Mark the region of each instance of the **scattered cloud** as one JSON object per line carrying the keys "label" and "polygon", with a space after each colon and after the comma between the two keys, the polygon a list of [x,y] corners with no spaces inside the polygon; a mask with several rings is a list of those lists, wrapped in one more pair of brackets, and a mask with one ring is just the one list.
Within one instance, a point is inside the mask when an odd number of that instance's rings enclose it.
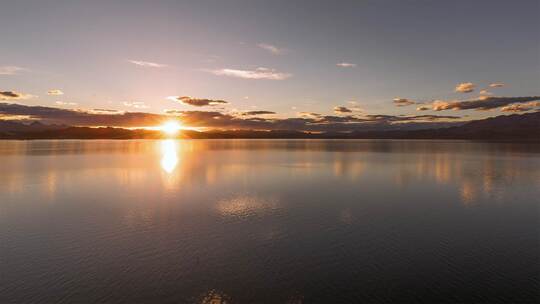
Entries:
{"label": "scattered cloud", "polygon": [[522,103],[523,104],[517,103],[508,105],[501,108],[501,111],[506,112],[523,112],[530,111],[535,109],[540,108],[540,101],[532,101],[534,102]]}
{"label": "scattered cloud", "polygon": [[431,110],[432,108],[431,106],[423,105],[424,106],[420,106],[415,109],[418,111],[422,111]]}
{"label": "scattered cloud", "polygon": [[467,110],[471,109],[482,110],[488,110],[507,106],[508,105],[516,103],[527,103],[533,101],[540,101],[540,96],[514,97],[500,97],[484,96],[478,99],[463,101],[436,101],[432,103],[432,109],[436,111],[449,110],[451,109],[456,110]]}
{"label": "scattered cloud", "polygon": [[64,95],[64,92],[58,89],[52,89],[48,91],[47,94],[50,95]]}
{"label": "scattered cloud", "polygon": [[60,105],[64,105],[73,106],[78,104],[74,102],[72,102],[56,101],[55,104]]}
{"label": "scattered cloud", "polygon": [[209,71],[212,73],[219,76],[228,76],[241,78],[248,79],[255,79],[278,80],[284,80],[292,76],[291,74],[287,73],[278,72],[274,69],[264,68],[265,67],[260,67],[253,70],[249,70],[229,69],[228,68]]}
{"label": "scattered cloud", "polygon": [[158,114],[138,112],[126,112],[103,109],[84,110],[78,109],[71,109],[4,103],[0,103],[0,115],[25,116],[32,120],[38,120],[42,122],[81,126],[145,127],[156,126],[174,117],[180,120],[182,124],[194,127],[205,127],[211,129],[276,130],[290,130],[323,132],[327,131],[336,132],[347,131],[390,130],[408,128],[428,128],[452,125],[452,121],[459,121],[459,116],[421,115],[417,116],[391,115],[366,115],[362,116],[354,115],[341,116],[323,115],[310,112],[310,116],[280,119],[276,118],[253,117],[240,114],[223,113],[218,111],[192,111],[170,110],[163,114]]}
{"label": "scattered cloud", "polygon": [[134,60],[128,60],[128,62],[132,63],[139,66],[145,67],[156,68],[160,68],[167,67],[167,65],[165,64],[150,62],[146,61]]}
{"label": "scattered cloud", "polygon": [[399,107],[412,105],[415,104],[416,104],[416,102],[412,100],[404,98],[394,98],[393,101],[394,104]]}
{"label": "scattered cloud", "polygon": [[455,89],[456,92],[465,93],[469,93],[474,91],[476,87],[476,85],[470,82],[465,82],[467,83],[461,83],[456,86]]}
{"label": "scattered cloud", "polygon": [[340,62],[342,63],[337,63],[336,66],[341,67],[348,68],[352,68],[357,66],[356,64],[352,63],[344,62]]}
{"label": "scattered cloud", "polygon": [[34,95],[28,94],[12,91],[0,91],[0,100],[20,100],[29,99],[35,97]]}
{"label": "scattered cloud", "polygon": [[347,113],[351,113],[354,111],[344,106],[337,106],[333,108],[334,112],[334,113],[339,114]]}
{"label": "scattered cloud", "polygon": [[271,44],[265,43],[261,43],[257,44],[258,47],[270,52],[271,53],[275,55],[278,55],[283,54],[287,51],[285,49],[277,47],[277,46]]}
{"label": "scattered cloud", "polygon": [[489,87],[493,88],[497,88],[502,87],[506,84],[502,83],[491,83],[490,82]]}
{"label": "scattered cloud", "polygon": [[265,115],[269,115],[276,114],[276,112],[270,111],[260,110],[256,110],[258,111],[252,111],[242,112],[242,115],[247,116]]}
{"label": "scattered cloud", "polygon": [[479,91],[480,95],[486,96],[488,95],[492,95],[492,93],[485,89],[481,90],[480,93]]}
{"label": "scattered cloud", "polygon": [[172,100],[187,105],[200,107],[205,106],[213,106],[221,104],[228,104],[228,102],[223,100],[219,100],[200,98],[195,98],[187,96],[171,96],[167,99]]}
{"label": "scattered cloud", "polygon": [[27,70],[27,69],[21,67],[15,66],[0,66],[0,75],[14,75],[20,72]]}
{"label": "scattered cloud", "polygon": [[138,109],[145,109],[150,107],[143,102],[123,102],[123,105],[127,107],[132,107]]}

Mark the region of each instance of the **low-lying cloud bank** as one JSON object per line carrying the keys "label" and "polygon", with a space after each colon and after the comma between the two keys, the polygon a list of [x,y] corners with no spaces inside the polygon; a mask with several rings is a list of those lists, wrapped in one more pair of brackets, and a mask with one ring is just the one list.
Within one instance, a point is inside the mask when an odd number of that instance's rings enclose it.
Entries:
{"label": "low-lying cloud bank", "polygon": [[515,104],[528,103],[534,101],[540,101],[540,96],[512,97],[498,97],[486,96],[481,98],[472,100],[462,101],[437,101],[432,104],[432,109],[436,111],[449,110],[467,110],[471,109],[482,110],[487,110],[499,108],[504,107],[508,105]]}
{"label": "low-lying cloud bank", "polygon": [[255,115],[274,114],[270,111],[254,111],[246,116],[242,113],[234,114],[215,111],[192,111],[170,110],[163,114],[159,114],[139,112],[125,112],[105,109],[83,110],[67,109],[38,106],[31,106],[9,103],[0,103],[0,115],[5,119],[13,117],[39,121],[46,123],[62,124],[76,126],[102,126],[125,127],[150,127],[160,125],[171,119],[178,119],[184,125],[192,127],[203,127],[211,129],[239,129],[262,130],[289,130],[323,132],[341,131],[361,131],[399,129],[413,129],[443,127],[462,123],[459,116],[423,115],[411,116],[397,115],[351,115],[343,116],[325,115],[314,113],[308,116],[278,119],[259,117]]}

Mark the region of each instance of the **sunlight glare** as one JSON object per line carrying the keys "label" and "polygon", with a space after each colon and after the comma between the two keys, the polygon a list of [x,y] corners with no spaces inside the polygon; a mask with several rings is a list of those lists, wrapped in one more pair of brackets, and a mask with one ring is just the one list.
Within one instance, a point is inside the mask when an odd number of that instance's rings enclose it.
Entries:
{"label": "sunlight glare", "polygon": [[161,142],[161,148],[162,154],[161,165],[162,169],[168,173],[170,173],[174,170],[178,163],[177,148],[177,142],[173,140],[166,140]]}
{"label": "sunlight glare", "polygon": [[167,134],[169,135],[173,135],[177,133],[181,128],[180,124],[176,121],[168,121],[161,126],[161,130]]}

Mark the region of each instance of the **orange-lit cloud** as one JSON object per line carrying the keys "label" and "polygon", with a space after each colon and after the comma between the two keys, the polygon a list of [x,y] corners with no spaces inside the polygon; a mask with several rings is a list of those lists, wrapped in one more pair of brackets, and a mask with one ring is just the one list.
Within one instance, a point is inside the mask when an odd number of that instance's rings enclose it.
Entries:
{"label": "orange-lit cloud", "polygon": [[404,98],[394,98],[393,101],[394,104],[399,107],[411,105],[415,104],[416,102],[412,100]]}
{"label": "orange-lit cloud", "polygon": [[456,86],[455,89],[456,92],[465,93],[469,93],[474,91],[476,87],[476,85],[470,82],[465,82],[467,83],[461,83]]}
{"label": "orange-lit cloud", "polygon": [[123,105],[127,107],[132,107],[138,109],[145,109],[150,107],[143,102],[123,102]]}
{"label": "orange-lit cloud", "polygon": [[508,105],[501,108],[501,111],[506,112],[524,112],[533,110],[537,108],[540,108],[540,101],[532,101],[534,102],[523,103],[521,104],[517,103]]}
{"label": "orange-lit cloud", "polygon": [[494,109],[506,106],[511,104],[518,103],[527,103],[532,101],[536,101],[540,100],[540,96],[514,97],[500,97],[484,96],[480,98],[475,100],[459,101],[436,101],[432,103],[432,109],[436,111],[448,110],[452,109],[455,110],[467,110],[471,109],[482,110],[487,110]]}
{"label": "orange-lit cloud", "polygon": [[64,92],[58,89],[52,89],[48,91],[47,94],[50,95],[56,95],[56,96],[60,95],[64,95]]}

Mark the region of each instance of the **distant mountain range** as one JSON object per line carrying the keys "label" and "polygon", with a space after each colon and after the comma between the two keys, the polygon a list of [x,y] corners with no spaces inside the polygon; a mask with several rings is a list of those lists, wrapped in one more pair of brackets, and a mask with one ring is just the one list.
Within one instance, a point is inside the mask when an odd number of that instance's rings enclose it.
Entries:
{"label": "distant mountain range", "polygon": [[[540,141],[540,112],[517,114],[472,121],[459,126],[417,130],[359,131],[348,133],[331,132],[321,133],[309,133],[291,130],[260,131],[248,130],[213,131],[201,132],[190,130],[184,130],[178,134],[178,138],[191,138],[196,139],[213,138],[319,138],[364,139],[454,139]],[[47,125],[37,122],[26,124],[10,121],[0,121],[0,139],[160,139],[168,137],[159,131],[139,129],[135,130],[109,127],[105,128],[74,127],[62,125]]]}

